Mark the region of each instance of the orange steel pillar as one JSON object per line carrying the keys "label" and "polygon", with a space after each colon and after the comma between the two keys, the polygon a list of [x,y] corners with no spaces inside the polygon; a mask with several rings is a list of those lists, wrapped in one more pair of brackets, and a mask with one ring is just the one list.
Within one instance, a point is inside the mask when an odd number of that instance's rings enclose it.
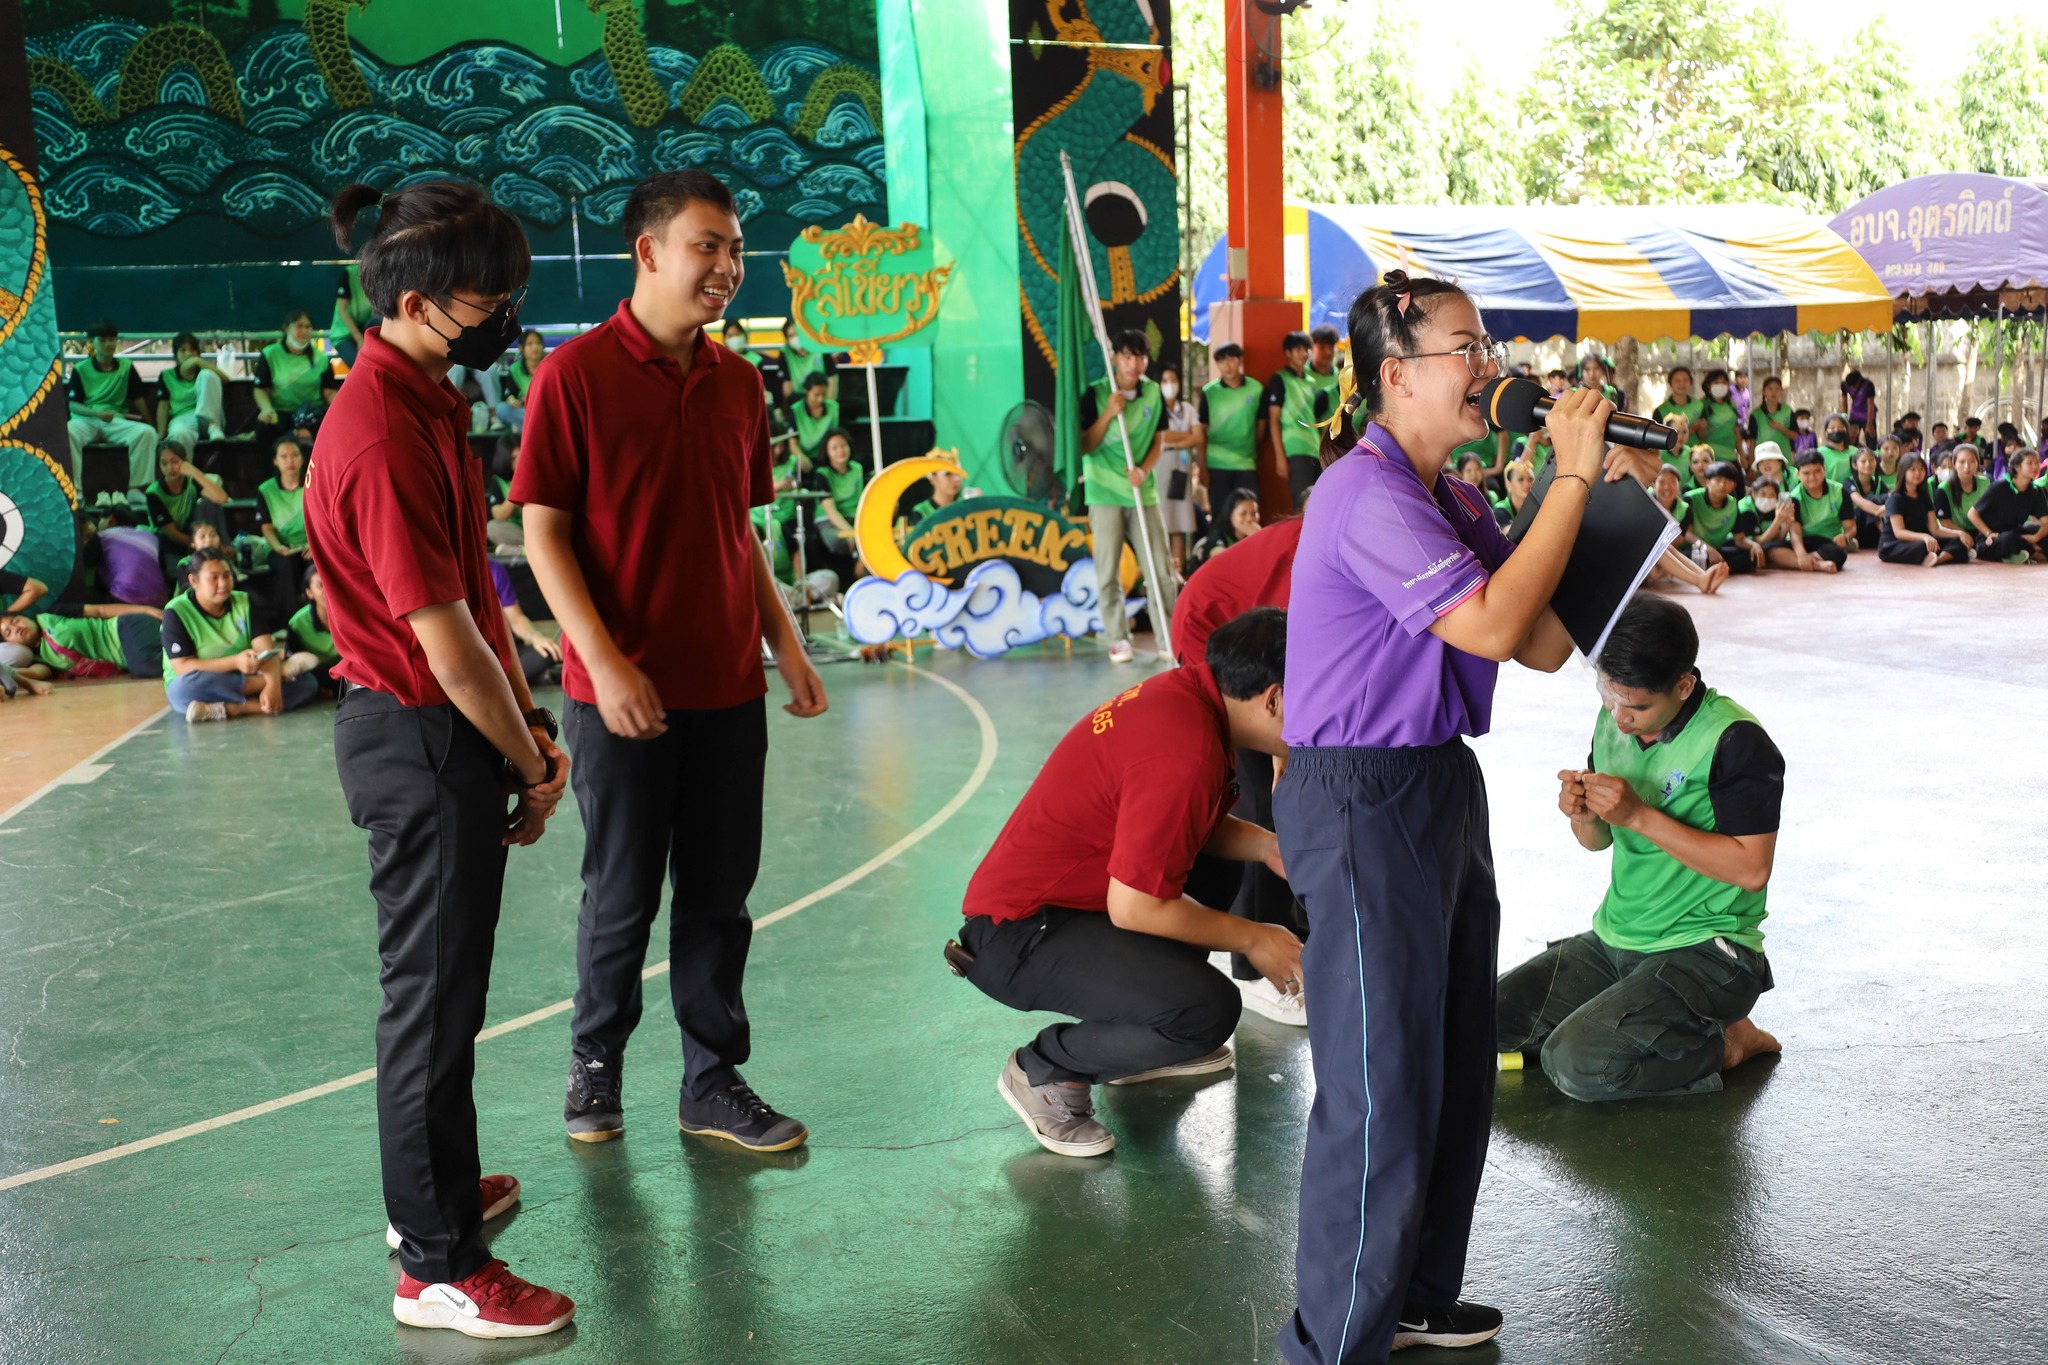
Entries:
{"label": "orange steel pillar", "polygon": [[[1228,300],[1211,306],[1211,347],[1235,340],[1244,348],[1246,372],[1260,383],[1284,364],[1281,342],[1287,333],[1302,329],[1302,306],[1285,298],[1284,258],[1284,193],[1282,127],[1282,15],[1295,7],[1284,0],[1221,0],[1225,7],[1228,210],[1227,248]],[[1284,464],[1276,466],[1261,426],[1260,461],[1261,509],[1269,514],[1283,514],[1292,507]]]}

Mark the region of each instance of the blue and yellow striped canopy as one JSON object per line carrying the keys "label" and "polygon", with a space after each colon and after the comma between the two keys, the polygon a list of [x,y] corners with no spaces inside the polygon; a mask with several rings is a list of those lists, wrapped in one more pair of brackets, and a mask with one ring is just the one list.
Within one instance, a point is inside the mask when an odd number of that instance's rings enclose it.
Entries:
{"label": "blue and yellow striped canopy", "polygon": [[[1328,321],[1343,331],[1352,299],[1390,268],[1454,279],[1475,297],[1493,334],[1503,339],[1643,340],[1802,331],[1887,330],[1892,320],[1892,300],[1871,268],[1821,219],[1769,205],[1456,207],[1288,205],[1286,216],[1286,291],[1305,305],[1308,327]],[[1209,305],[1227,297],[1224,244],[1219,241],[1196,273],[1191,321],[1196,339],[1207,341]]]}

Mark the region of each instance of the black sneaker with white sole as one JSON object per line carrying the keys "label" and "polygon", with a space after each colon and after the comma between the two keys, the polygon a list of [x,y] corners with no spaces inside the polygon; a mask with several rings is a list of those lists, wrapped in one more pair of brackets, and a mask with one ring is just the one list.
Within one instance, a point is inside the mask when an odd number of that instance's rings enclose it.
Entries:
{"label": "black sneaker with white sole", "polygon": [[678,1102],[678,1124],[681,1132],[723,1139],[755,1152],[782,1152],[798,1147],[808,1138],[807,1128],[799,1121],[775,1111],[743,1081],[737,1081],[703,1100],[692,1100],[685,1094]]}
{"label": "black sneaker with white sole", "polygon": [[1406,1306],[1398,1318],[1392,1349],[1397,1350],[1415,1346],[1464,1347],[1478,1345],[1494,1338],[1503,1328],[1503,1316],[1496,1308],[1461,1301],[1450,1305],[1425,1308],[1414,1305]]}
{"label": "black sneaker with white sole", "polygon": [[621,1095],[622,1065],[619,1061],[606,1062],[574,1058],[568,1080],[564,1111],[565,1126],[569,1137],[580,1142],[602,1142],[617,1138],[624,1132]]}

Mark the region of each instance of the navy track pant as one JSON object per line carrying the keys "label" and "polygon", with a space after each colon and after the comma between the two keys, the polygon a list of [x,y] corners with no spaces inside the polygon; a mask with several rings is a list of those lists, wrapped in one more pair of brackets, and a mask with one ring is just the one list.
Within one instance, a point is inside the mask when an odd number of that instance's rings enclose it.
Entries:
{"label": "navy track pant", "polygon": [[1275,796],[1275,818],[1291,886],[1306,908],[1311,929],[1304,953],[1305,992],[1317,1088],[1309,1123],[1301,1186],[1296,1313],[1278,1336],[1281,1352],[1294,1365],[1385,1362],[1403,1306],[1445,1306],[1460,1297],[1471,1222],[1488,1144],[1495,1074],[1495,984],[1499,918],[1483,779],[1476,758],[1461,740],[1426,748],[1294,748]]}

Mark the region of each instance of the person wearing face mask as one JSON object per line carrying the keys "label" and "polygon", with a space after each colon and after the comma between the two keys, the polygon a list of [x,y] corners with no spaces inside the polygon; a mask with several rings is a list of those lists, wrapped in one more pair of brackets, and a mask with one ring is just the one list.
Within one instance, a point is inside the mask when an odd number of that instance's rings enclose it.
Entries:
{"label": "person wearing face mask", "polygon": [[[757,370],[713,339],[745,279],[744,235],[732,191],[712,174],[687,169],[647,177],[629,195],[620,224],[634,263],[633,290],[605,323],[557,348],[535,378],[512,495],[523,507],[528,558],[562,633],[567,742],[577,757],[575,791],[585,833],[577,943],[578,976],[563,1120],[572,1141],[603,1142],[623,1135],[622,1061],[642,1013],[643,971],[666,880],[673,880],[668,926],[669,995],[685,1063],[673,1120],[681,1131],[758,1153],[789,1151],[808,1140],[806,1124],[777,1110],[744,1080],[753,1035],[742,993],[753,924],[746,904],[760,865],[768,721],[764,642],[790,698],[782,709],[800,719],[823,714],[828,700],[748,512],[775,500],[766,395]],[[840,436],[828,436],[826,470],[838,475]]]}
{"label": "person wearing face mask", "polygon": [[286,318],[279,339],[264,346],[253,365],[254,395],[258,409],[258,421],[267,426],[276,426],[303,407],[321,402],[321,375],[329,369],[329,359],[323,344],[314,338],[311,317],[305,310],[293,310]]}
{"label": "person wearing face mask", "polygon": [[1159,369],[1160,393],[1165,412],[1165,428],[1161,437],[1161,467],[1166,471],[1160,506],[1162,522],[1167,532],[1170,563],[1175,574],[1184,576],[1189,548],[1196,530],[1196,505],[1204,497],[1200,491],[1206,482],[1203,435],[1197,405],[1183,398],[1179,367],[1167,364]]}
{"label": "person wearing face mask", "polygon": [[1683,606],[1644,594],[1634,599],[1612,628],[1595,666],[1601,704],[1585,769],[1560,771],[1559,807],[1582,849],[1611,853],[1610,883],[1589,932],[1559,940],[1500,978],[1497,1025],[1500,1048],[1534,1057],[1561,1092],[1580,1102],[1700,1094],[1721,1090],[1723,1074],[1781,1045],[1748,1017],[1761,994],[1775,986],[1762,941],[1786,775],[1784,758],[1753,715],[1704,683],[1697,667],[1698,633]]}
{"label": "person wearing face mask", "polygon": [[1818,448],[1823,460],[1829,482],[1839,485],[1849,477],[1852,471],[1854,449],[1851,445],[1851,425],[1847,416],[1839,413],[1829,417],[1824,426],[1822,440]]}
{"label": "person wearing face mask", "polygon": [[554,744],[555,718],[534,707],[488,573],[484,468],[468,447],[469,404],[447,379],[451,366],[485,367],[513,343],[531,254],[518,221],[473,184],[432,179],[386,194],[356,183],[338,193],[330,219],[338,245],[349,251],[358,218],[374,206],[377,218],[358,254],[362,286],[384,322],[366,329],[355,364],[322,425],[303,500],[306,525],[343,686],[333,731],[336,764],[351,820],[368,833],[383,1001],[376,1032],[376,1093],[387,1232],[401,1269],[391,1308],[400,1323],[488,1338],[537,1336],[565,1327],[576,1311],[568,1297],[520,1279],[486,1245],[482,1225],[517,1203],[520,1184],[509,1175],[482,1174],[472,1087],[509,846],[540,839],[570,775],[568,759]]}
{"label": "person wearing face mask", "polygon": [[1801,408],[1794,411],[1794,422],[1796,435],[1790,447],[1794,455],[1818,447],[1818,438],[1813,429],[1813,414],[1807,409]]}
{"label": "person wearing face mask", "polygon": [[1740,462],[1743,451],[1741,414],[1733,399],[1729,375],[1725,370],[1716,369],[1707,373],[1701,415],[1701,438],[1715,451],[1715,459]]}

